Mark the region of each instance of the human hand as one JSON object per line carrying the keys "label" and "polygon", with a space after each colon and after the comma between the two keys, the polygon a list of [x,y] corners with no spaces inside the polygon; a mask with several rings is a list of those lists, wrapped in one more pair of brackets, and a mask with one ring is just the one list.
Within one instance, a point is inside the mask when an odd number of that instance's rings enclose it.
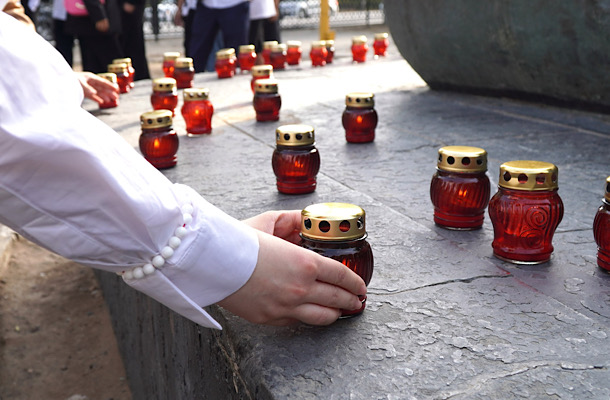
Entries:
{"label": "human hand", "polygon": [[107,32],[109,29],[109,21],[107,18],[103,18],[105,19],[100,20],[95,23],[95,28],[100,32]]}
{"label": "human hand", "polygon": [[290,211],[268,211],[243,221],[246,224],[256,229],[296,244],[300,243],[300,235],[299,237],[301,218],[301,212],[297,210]]}
{"label": "human hand", "polygon": [[126,13],[131,14],[135,11],[135,5],[127,2],[126,1],[123,5],[123,9]]}
{"label": "human hand", "polygon": [[106,102],[112,102],[117,100],[119,96],[119,89],[117,85],[90,72],[76,72],[80,84],[83,89],[84,96],[95,101],[99,104]]}
{"label": "human hand", "polygon": [[[259,253],[256,268],[247,283],[237,291],[217,304],[235,314],[255,323],[271,325],[286,325],[299,321],[314,325],[327,325],[335,321],[341,314],[341,310],[358,310],[363,306],[358,297],[366,294],[366,286],[359,276],[339,262],[298,246],[288,241],[296,239],[295,232],[300,223],[299,211],[293,212],[268,212],[245,221],[249,225],[263,230],[257,232],[259,240]],[[276,237],[266,232],[272,232]]]}
{"label": "human hand", "polygon": [[177,26],[184,26],[184,22],[180,9],[174,14],[174,24]]}

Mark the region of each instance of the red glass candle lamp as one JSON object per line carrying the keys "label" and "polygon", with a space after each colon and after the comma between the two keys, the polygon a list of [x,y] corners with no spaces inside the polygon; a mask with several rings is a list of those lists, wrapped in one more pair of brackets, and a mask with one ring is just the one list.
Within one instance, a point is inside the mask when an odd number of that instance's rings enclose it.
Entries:
{"label": "red glass candle lamp", "polygon": [[287,53],[286,60],[288,65],[294,66],[299,65],[301,60],[302,54],[302,43],[299,41],[286,41],[287,49]]}
{"label": "red glass candle lamp", "polygon": [[163,72],[165,77],[173,78],[175,66],[175,62],[177,58],[181,57],[181,53],[177,52],[165,52],[163,56],[163,62],[162,66]]}
{"label": "red glass candle lamp", "polygon": [[255,51],[255,46],[250,44],[251,45],[241,45],[239,48],[239,52],[238,59],[239,67],[241,71],[250,71],[251,69],[256,63],[257,55]]}
{"label": "red glass candle lamp", "polygon": [[[102,109],[107,109],[117,107],[119,104],[119,100],[117,96],[115,99],[108,101],[104,101],[103,103],[99,104],[99,108]],[[98,73],[97,75],[101,77],[102,78],[107,80],[115,85],[117,85],[117,77],[115,73]]]}
{"label": "red glass candle lamp", "polygon": [[216,54],[215,68],[219,79],[231,78],[235,75],[236,67],[235,49],[230,48],[219,50]]}
{"label": "red glass candle lamp", "polygon": [[313,67],[320,66],[326,66],[326,61],[328,54],[326,47],[325,41],[313,41],[311,45],[310,56],[311,62]]}
{"label": "red glass candle lamp", "polygon": [[315,146],[315,136],[313,127],[306,125],[286,125],[276,128],[276,148],[273,153],[272,160],[272,167],[276,177],[278,191],[285,194],[301,194],[314,192],[317,183],[316,178],[320,165],[320,157],[318,151]]}
{"label": "red glass candle lamp", "polygon": [[193,82],[195,74],[195,71],[193,65],[193,59],[188,57],[180,57],[175,60],[174,78],[178,89],[190,88],[193,86]]}
{"label": "red glass candle lamp", "polygon": [[262,56],[263,58],[264,64],[271,64],[271,61],[270,56],[272,51],[272,47],[279,43],[276,41],[264,41],[263,44]]}
{"label": "red glass candle lamp", "polygon": [[184,102],[181,111],[186,124],[186,128],[188,136],[197,136],[203,134],[208,134],[212,132],[212,125],[211,123],[214,110],[213,106],[209,99],[209,90],[205,88],[192,88],[190,89],[185,89],[183,93]]}
{"label": "red glass candle lamp", "polygon": [[171,111],[173,117],[175,114],[175,109],[178,104],[177,86],[175,78],[168,78],[167,77],[154,79],[152,82],[153,91],[151,95],[151,103],[154,110],[161,110],[163,109]]}
{"label": "red glass candle lamp", "polygon": [[139,138],[139,147],[145,159],[158,169],[163,169],[175,166],[177,162],[176,155],[179,144],[179,140],[177,135],[172,126],[172,113],[168,110],[157,110],[143,113],[140,118],[141,124],[141,134]]}
{"label": "red glass candle lamp", "polygon": [[389,45],[389,37],[388,33],[377,33],[374,37],[373,50],[374,48],[374,55],[376,58],[386,56],[387,49]]}
{"label": "red glass candle lamp", "polygon": [[556,166],[550,163],[537,161],[512,161],[501,164],[498,190],[489,203],[488,211],[494,228],[494,239],[492,244],[494,256],[503,260],[518,264],[537,264],[549,261],[553,251],[552,240],[555,231],[563,216],[563,203],[558,194],[558,170]]}
{"label": "red glass candle lamp", "polygon": [[368,40],[366,36],[360,35],[361,36],[356,36],[352,38],[352,43],[351,50],[353,58],[353,62],[361,63],[366,61],[366,56],[368,49],[368,43],[367,45]]}
{"label": "red glass candle lamp", "polygon": [[281,106],[281,98],[278,92],[278,82],[274,79],[262,79],[255,81],[255,91],[253,101],[253,106],[256,112],[256,120],[260,122],[273,121],[279,120],[279,113]]}
{"label": "red glass candle lamp", "polygon": [[135,86],[134,82],[135,70],[132,64],[132,59],[130,58],[118,58],[120,59],[115,59],[111,62],[114,64],[124,63],[127,64],[127,67],[129,75],[129,80],[130,88],[134,88]]}
{"label": "red glass candle lamp", "polygon": [[119,92],[122,94],[128,93],[131,88],[129,78],[129,73],[127,68],[127,64],[123,63],[118,64],[112,64],[108,65],[108,72],[115,73],[117,77],[117,83],[119,87]]}
{"label": "red glass candle lamp", "polygon": [[466,146],[444,146],[438,152],[437,170],[432,179],[430,189],[430,194],[434,209],[434,221],[436,225],[444,228],[456,230],[473,230],[482,228],[484,218],[484,214],[490,198],[490,181],[486,174],[487,168],[487,152],[482,148]]}
{"label": "red glass candle lamp", "polygon": [[286,68],[287,56],[287,48],[286,44],[279,43],[271,47],[270,61],[272,66],[274,70],[283,70]]}
{"label": "red glass candle lamp", "polygon": [[[368,287],[373,274],[374,264],[372,249],[366,239],[365,212],[361,207],[352,204],[342,203],[322,203],[310,205],[301,211],[301,246],[324,256],[331,258],[340,262],[360,276]],[[362,299],[362,307],[358,310],[342,310],[341,318],[352,317],[360,314],[366,309],[366,295]]]}
{"label": "red glass candle lamp", "polygon": [[599,267],[609,272],[610,272],[610,176],[606,180],[605,195],[601,205],[596,214],[593,225],[594,234],[594,238],[598,247],[597,259],[597,263]]}
{"label": "red glass candle lamp", "polygon": [[273,78],[273,67],[270,65],[260,65],[252,67],[251,72],[252,77],[251,82],[251,87],[253,93],[255,90],[255,81],[262,79],[269,79]]}
{"label": "red glass candle lamp", "polygon": [[372,142],[375,137],[375,131],[378,121],[378,116],[374,108],[374,93],[351,93],[346,96],[346,107],[342,115],[342,124],[345,129],[347,142],[354,143],[363,143]]}
{"label": "red glass candle lamp", "polygon": [[332,63],[334,58],[335,48],[334,44],[335,44],[334,40],[325,40],[325,45],[327,50],[326,63],[328,64]]}

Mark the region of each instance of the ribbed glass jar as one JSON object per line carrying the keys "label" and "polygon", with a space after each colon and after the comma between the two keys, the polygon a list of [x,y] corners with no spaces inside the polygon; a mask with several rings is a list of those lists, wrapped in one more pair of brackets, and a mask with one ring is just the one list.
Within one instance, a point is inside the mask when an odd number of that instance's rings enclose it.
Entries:
{"label": "ribbed glass jar", "polygon": [[563,217],[563,203],[558,193],[558,169],[554,164],[537,161],[526,161],[520,160],[507,162],[501,165],[498,190],[489,203],[488,211],[494,228],[494,239],[492,244],[494,255],[503,260],[518,264],[537,264],[549,261],[553,250],[552,239],[556,229]]}
{"label": "ribbed glass jar", "polygon": [[345,134],[347,142],[354,143],[363,143],[372,142],[375,137],[375,131],[378,121],[378,116],[374,106],[374,93],[351,93],[346,96],[345,103],[346,107],[342,115],[342,123],[345,130]]}
{"label": "ribbed glass jar", "polygon": [[255,91],[253,99],[253,104],[256,114],[256,120],[260,122],[273,121],[279,120],[279,114],[281,106],[281,98],[278,92],[278,85],[276,79],[260,79],[255,81]]}
{"label": "ribbed glass jar", "polygon": [[188,57],[184,57],[182,58],[177,58],[175,62],[174,77],[178,89],[190,88],[193,86],[193,82],[195,74],[195,71],[193,65],[193,59]]}
{"label": "ribbed glass jar", "polygon": [[594,234],[594,238],[598,247],[597,260],[598,267],[610,272],[610,175],[606,180],[605,195],[601,205],[596,214],[593,225]]}
{"label": "ribbed glass jar", "polygon": [[432,179],[430,189],[430,195],[434,208],[434,220],[435,224],[444,228],[458,230],[470,230],[479,229],[483,226],[485,210],[490,200],[490,181],[486,174],[487,168],[487,152],[482,148],[467,146],[444,146],[438,152],[437,170]]}
{"label": "ribbed glass jar", "polygon": [[239,48],[238,60],[240,71],[250,71],[253,66],[255,65],[257,57],[255,50],[255,46],[250,44],[251,45],[241,45]]}
{"label": "ribbed glass jar", "polygon": [[[103,103],[99,104],[99,108],[102,109],[116,108],[119,104],[119,101],[118,96],[117,98],[109,101],[104,101]],[[115,73],[107,72],[109,73],[98,73],[97,75],[106,80],[118,86],[117,81],[117,77]]]}
{"label": "ribbed glass jar", "polygon": [[197,136],[203,134],[208,134],[212,132],[212,119],[214,108],[209,98],[209,90],[206,88],[190,88],[183,91],[183,104],[181,112],[186,124],[187,136]]}
{"label": "ribbed glass jar", "polygon": [[312,66],[326,66],[326,61],[328,54],[326,47],[325,41],[313,41],[311,45],[310,56]]}
{"label": "ribbed glass jar", "polygon": [[368,40],[366,36],[360,35],[361,36],[356,36],[352,38],[352,43],[351,50],[353,58],[353,62],[361,63],[366,61],[366,57],[368,49],[368,43],[367,45]]}
{"label": "ribbed glass jar", "polygon": [[163,169],[175,166],[177,162],[176,154],[179,146],[179,140],[177,135],[172,126],[172,113],[168,110],[156,110],[142,114],[140,118],[141,126],[141,134],[139,138],[139,147],[145,159],[158,169]]}
{"label": "ribbed glass jar", "polygon": [[116,74],[117,78],[117,83],[119,87],[119,92],[122,94],[128,93],[131,89],[128,69],[127,64],[123,63],[118,64],[108,64],[108,72]]}
{"label": "ribbed glass jar", "polygon": [[[367,286],[372,278],[374,266],[373,252],[366,239],[365,212],[361,207],[352,204],[342,203],[321,203],[310,205],[301,211],[301,246],[324,256],[339,261],[362,278]],[[342,310],[341,318],[351,317],[361,314],[366,307],[366,295],[362,301],[362,307],[358,310]]]}
{"label": "ribbed glass jar", "polygon": [[167,77],[154,79],[152,82],[153,91],[151,95],[151,103],[154,110],[166,109],[172,112],[173,117],[175,114],[175,109],[178,104],[178,100],[176,80],[172,78],[168,78]]}
{"label": "ribbed glass jar", "polygon": [[317,182],[316,177],[320,167],[320,158],[319,153],[315,146],[315,135],[313,126],[303,125],[286,125],[276,128],[276,148],[273,153],[272,160],[272,166],[276,179],[278,192],[289,194],[300,194],[313,192],[316,188]]}
{"label": "ribbed glass jar", "polygon": [[235,74],[236,68],[236,63],[235,50],[231,48],[225,48],[227,49],[222,49],[216,52],[215,70],[216,70],[218,79],[232,78]]}

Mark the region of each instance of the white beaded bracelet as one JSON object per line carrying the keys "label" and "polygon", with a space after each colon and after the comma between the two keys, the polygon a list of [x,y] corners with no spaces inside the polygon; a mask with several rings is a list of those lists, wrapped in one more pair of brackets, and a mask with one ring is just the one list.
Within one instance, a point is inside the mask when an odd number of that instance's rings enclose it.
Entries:
{"label": "white beaded bracelet", "polygon": [[169,258],[174,254],[174,250],[180,246],[181,240],[187,233],[186,226],[187,225],[192,222],[192,216],[193,208],[191,204],[186,204],[181,207],[181,209],[183,216],[183,224],[176,228],[174,235],[169,240],[167,245],[161,249],[160,254],[156,255],[151,259],[150,263],[117,273],[117,274],[122,276],[124,280],[140,279],[148,275],[154,274],[157,269],[162,269],[165,263],[165,260]]}

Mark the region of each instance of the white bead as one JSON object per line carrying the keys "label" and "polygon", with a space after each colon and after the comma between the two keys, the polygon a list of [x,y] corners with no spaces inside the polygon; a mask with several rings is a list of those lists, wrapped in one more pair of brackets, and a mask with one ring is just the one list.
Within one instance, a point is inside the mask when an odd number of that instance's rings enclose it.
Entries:
{"label": "white bead", "polygon": [[192,215],[189,213],[184,213],[183,216],[183,220],[184,224],[190,224],[192,221]]}
{"label": "white bead", "polygon": [[175,236],[179,238],[179,239],[183,238],[186,234],[187,232],[186,228],[181,226],[182,227],[178,227],[175,232]]}
{"label": "white bead", "polygon": [[157,268],[162,268],[165,263],[165,259],[160,255],[156,255],[152,260],[152,265]]}
{"label": "white bead", "polygon": [[167,246],[161,250],[161,256],[166,259],[170,258],[174,253],[174,251],[171,247]]}
{"label": "white bead", "polygon": [[144,274],[149,275],[153,274],[154,273],[156,269],[155,268],[152,264],[148,263],[149,264],[145,264],[142,269],[143,269]]}
{"label": "white bead", "polygon": [[130,280],[134,278],[132,270],[128,270],[124,272],[123,276],[124,280]]}
{"label": "white bead", "polygon": [[181,211],[185,214],[192,214],[193,210],[194,210],[192,205],[190,204],[186,204],[181,207]]}
{"label": "white bead", "polygon": [[179,247],[181,243],[181,239],[176,236],[172,236],[169,241],[169,243],[168,243],[171,248],[175,249]]}
{"label": "white bead", "polygon": [[135,267],[133,270],[133,275],[134,279],[140,279],[144,277],[144,273],[142,267]]}

